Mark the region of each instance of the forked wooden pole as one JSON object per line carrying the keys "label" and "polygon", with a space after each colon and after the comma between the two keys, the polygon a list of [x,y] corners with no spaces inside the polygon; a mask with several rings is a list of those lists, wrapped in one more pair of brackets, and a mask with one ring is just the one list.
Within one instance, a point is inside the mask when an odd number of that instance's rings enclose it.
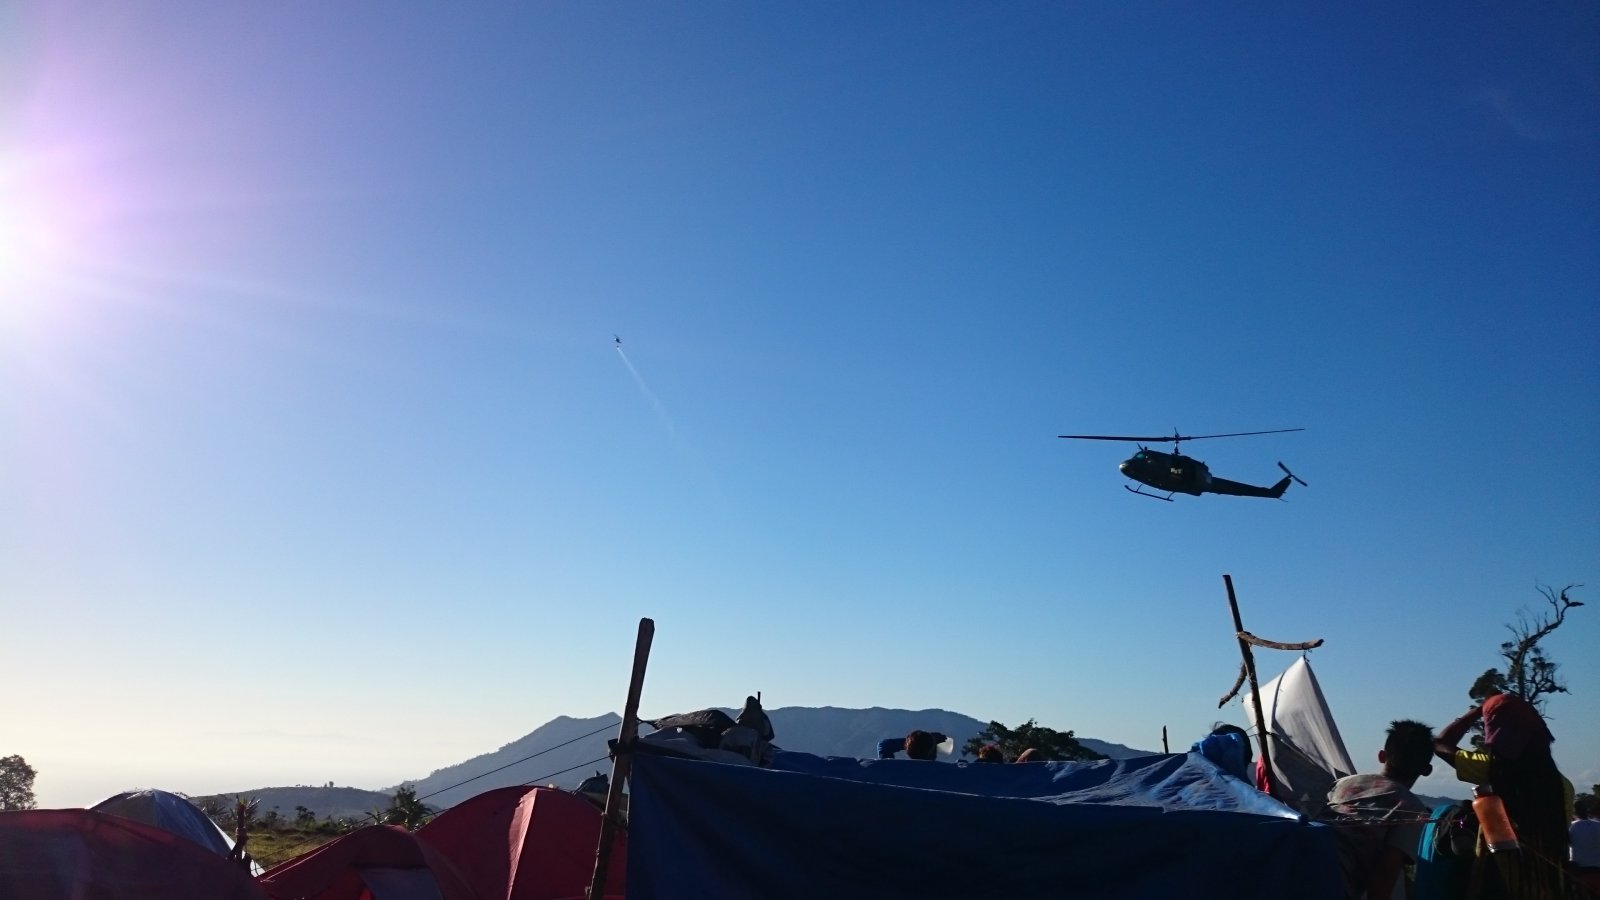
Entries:
{"label": "forked wooden pole", "polygon": [[653,620],[643,617],[640,621],[628,694],[613,756],[613,764],[592,879],[587,896],[593,900],[600,900],[604,895],[615,831],[621,824],[622,789],[629,773],[637,735],[637,713],[654,630]]}
{"label": "forked wooden pole", "polygon": [[1262,763],[1269,794],[1273,788],[1273,771],[1270,754],[1269,735],[1269,724],[1264,716],[1261,702],[1258,678],[1250,643],[1240,636],[1245,633],[1231,575],[1223,574],[1224,580],[1236,635],[1248,677],[1260,744]]}

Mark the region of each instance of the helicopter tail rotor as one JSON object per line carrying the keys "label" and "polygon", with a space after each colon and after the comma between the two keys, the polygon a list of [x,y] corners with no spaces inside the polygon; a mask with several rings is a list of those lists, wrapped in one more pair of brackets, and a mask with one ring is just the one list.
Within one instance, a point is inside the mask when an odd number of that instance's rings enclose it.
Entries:
{"label": "helicopter tail rotor", "polygon": [[1280,469],[1290,478],[1295,482],[1308,487],[1307,483],[1297,476],[1280,461],[1276,463]]}

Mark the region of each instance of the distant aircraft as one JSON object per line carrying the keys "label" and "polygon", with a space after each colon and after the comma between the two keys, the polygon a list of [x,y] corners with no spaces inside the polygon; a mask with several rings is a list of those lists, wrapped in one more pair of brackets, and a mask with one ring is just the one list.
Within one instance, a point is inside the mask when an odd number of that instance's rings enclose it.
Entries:
{"label": "distant aircraft", "polygon": [[614,332],[614,339],[616,346],[620,347],[622,343],[620,336],[617,336]]}

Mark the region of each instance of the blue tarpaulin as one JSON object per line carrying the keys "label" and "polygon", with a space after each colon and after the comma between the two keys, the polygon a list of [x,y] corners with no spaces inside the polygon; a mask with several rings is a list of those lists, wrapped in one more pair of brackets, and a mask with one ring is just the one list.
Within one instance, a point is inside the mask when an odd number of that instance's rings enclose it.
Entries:
{"label": "blue tarpaulin", "polygon": [[1292,811],[1192,753],[1086,763],[952,765],[908,760],[852,760],[781,752],[770,770],[643,754],[635,757],[631,785],[628,876],[630,898],[793,898],[1067,897],[1122,898],[1225,897],[1234,900],[1271,897],[1336,898],[1341,894],[1332,831],[1300,820]]}
{"label": "blue tarpaulin", "polygon": [[91,807],[93,811],[116,815],[150,824],[186,838],[220,856],[228,857],[234,844],[205,813],[184,797],[163,790],[140,790],[119,793]]}

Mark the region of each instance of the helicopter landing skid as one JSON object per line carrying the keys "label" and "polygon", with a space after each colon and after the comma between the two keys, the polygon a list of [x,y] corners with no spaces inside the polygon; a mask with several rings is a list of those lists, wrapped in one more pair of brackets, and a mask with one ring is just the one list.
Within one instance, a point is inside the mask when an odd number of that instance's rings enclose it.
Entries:
{"label": "helicopter landing skid", "polygon": [[1138,489],[1123,485],[1125,489],[1132,493],[1147,497],[1154,499],[1172,502],[1172,498],[1173,494],[1171,493],[1164,497],[1159,495],[1148,493]]}

